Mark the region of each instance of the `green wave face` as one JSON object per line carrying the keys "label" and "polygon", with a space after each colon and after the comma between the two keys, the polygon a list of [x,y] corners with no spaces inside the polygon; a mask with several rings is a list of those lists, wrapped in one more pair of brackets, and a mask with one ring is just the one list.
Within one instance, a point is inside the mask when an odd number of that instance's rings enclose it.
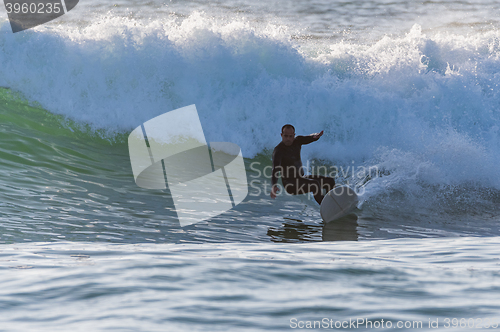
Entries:
{"label": "green wave face", "polygon": [[[162,227],[172,226],[169,221],[175,222],[175,214],[168,206],[168,193],[137,188],[132,175],[125,134],[119,134],[109,138],[30,104],[6,89],[0,89],[0,196],[0,243],[9,243],[22,241],[85,240],[120,240],[128,237],[130,241],[143,241],[144,234],[157,234]],[[140,232],[125,232],[134,228]]]}

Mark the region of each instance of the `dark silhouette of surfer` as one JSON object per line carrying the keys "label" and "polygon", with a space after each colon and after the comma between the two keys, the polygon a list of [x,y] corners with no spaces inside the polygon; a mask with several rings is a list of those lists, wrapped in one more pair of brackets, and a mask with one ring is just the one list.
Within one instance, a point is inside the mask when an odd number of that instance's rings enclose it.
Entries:
{"label": "dark silhouette of surfer", "polygon": [[283,140],[274,149],[272,157],[273,162],[271,198],[275,198],[280,189],[277,184],[278,180],[278,173],[281,173],[282,182],[287,193],[295,195],[312,192],[316,201],[320,204],[324,197],[322,193],[324,188],[327,192],[334,188],[335,182],[334,178],[318,175],[304,175],[303,167],[300,155],[302,145],[309,144],[317,140],[323,135],[323,131],[306,136],[295,136],[295,129],[293,125],[289,124],[285,124],[282,128],[281,136]]}

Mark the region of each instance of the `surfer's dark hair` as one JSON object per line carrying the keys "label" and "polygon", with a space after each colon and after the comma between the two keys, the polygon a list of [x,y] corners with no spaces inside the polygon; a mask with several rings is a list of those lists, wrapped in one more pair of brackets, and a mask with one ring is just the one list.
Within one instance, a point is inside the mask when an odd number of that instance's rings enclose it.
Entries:
{"label": "surfer's dark hair", "polygon": [[283,133],[284,129],[287,128],[292,128],[294,131],[295,133],[295,129],[293,125],[289,124],[285,124],[282,128],[281,133]]}

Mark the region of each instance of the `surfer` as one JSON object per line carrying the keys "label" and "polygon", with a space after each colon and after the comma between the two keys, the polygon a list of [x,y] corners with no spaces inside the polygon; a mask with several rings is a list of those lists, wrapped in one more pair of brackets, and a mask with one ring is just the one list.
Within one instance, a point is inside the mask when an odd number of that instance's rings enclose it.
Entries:
{"label": "surfer", "polygon": [[295,129],[293,125],[289,124],[285,124],[282,128],[281,134],[282,140],[274,149],[272,157],[273,166],[272,171],[272,187],[270,196],[274,199],[279,191],[278,183],[278,172],[281,172],[282,181],[285,189],[289,194],[297,195],[312,192],[316,201],[321,205],[324,196],[322,193],[323,188],[329,191],[335,186],[335,181],[333,178],[319,175],[304,175],[300,154],[302,145],[308,144],[318,140],[323,135],[323,131],[306,136],[295,136]]}

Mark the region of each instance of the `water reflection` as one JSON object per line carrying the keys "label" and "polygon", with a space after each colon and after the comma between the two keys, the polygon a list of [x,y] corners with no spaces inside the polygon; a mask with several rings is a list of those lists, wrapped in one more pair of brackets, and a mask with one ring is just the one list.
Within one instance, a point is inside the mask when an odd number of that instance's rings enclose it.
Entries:
{"label": "water reflection", "polygon": [[357,231],[358,223],[358,216],[353,213],[334,221],[326,223],[323,227],[322,240],[325,241],[357,241],[359,235]]}
{"label": "water reflection", "polygon": [[322,221],[316,222],[284,217],[285,222],[279,227],[269,227],[267,234],[273,242],[282,242],[286,243],[301,242],[339,241],[357,241],[359,235],[357,231],[358,223],[357,224],[358,217],[355,213],[334,221],[326,223]]}

